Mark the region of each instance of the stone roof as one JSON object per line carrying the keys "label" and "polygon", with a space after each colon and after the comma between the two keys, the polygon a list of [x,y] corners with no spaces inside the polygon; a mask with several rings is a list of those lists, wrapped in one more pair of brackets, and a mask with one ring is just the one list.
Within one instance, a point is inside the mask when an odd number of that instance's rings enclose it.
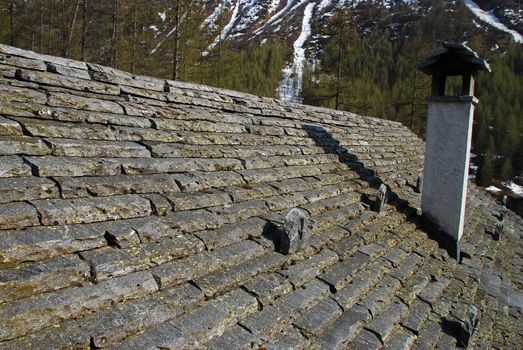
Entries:
{"label": "stone roof", "polygon": [[[290,104],[226,90],[133,75],[102,66],[53,57],[0,45],[0,304],[0,349],[59,349],[63,348],[164,349],[202,348],[215,349],[339,349],[403,349],[454,348],[460,344],[462,323],[471,303],[480,310],[479,326],[471,341],[476,348],[520,348],[523,343],[523,221],[509,211],[507,233],[497,242],[490,235],[501,207],[490,195],[470,185],[466,229],[462,244],[463,264],[457,264],[418,228],[420,195],[413,189],[423,162],[423,142],[399,123],[325,109]],[[287,255],[278,253],[279,234],[285,216],[293,207],[304,211],[311,234],[298,251]],[[370,210],[382,182],[393,192],[382,213]]]}

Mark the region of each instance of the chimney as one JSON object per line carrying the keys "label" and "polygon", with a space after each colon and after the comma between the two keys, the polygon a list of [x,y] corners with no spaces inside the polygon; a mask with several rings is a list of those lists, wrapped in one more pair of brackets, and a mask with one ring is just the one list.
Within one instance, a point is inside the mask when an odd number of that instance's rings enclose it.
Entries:
{"label": "chimney", "polygon": [[[443,42],[443,48],[428,55],[417,65],[419,69],[432,76],[432,93],[428,100],[428,119],[421,207],[422,211],[423,225],[448,253],[460,262],[460,241],[463,233],[472,130],[474,109],[478,102],[474,94],[474,80],[479,70],[490,71],[490,66],[473,51],[465,45]],[[445,96],[446,81],[448,76],[462,76],[462,82],[461,93],[456,96]]]}

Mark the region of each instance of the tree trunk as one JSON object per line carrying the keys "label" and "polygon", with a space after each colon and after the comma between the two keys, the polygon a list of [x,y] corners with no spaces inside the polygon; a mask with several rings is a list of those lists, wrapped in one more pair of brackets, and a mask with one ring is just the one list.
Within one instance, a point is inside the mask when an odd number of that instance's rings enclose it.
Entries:
{"label": "tree trunk", "polygon": [[48,26],[47,45],[47,54],[50,54],[51,52],[51,44],[52,32],[53,22],[54,4],[54,0],[50,0],[49,20]]}
{"label": "tree trunk", "polygon": [[177,80],[178,76],[178,72],[179,56],[178,52],[179,46],[179,25],[180,21],[179,10],[179,0],[175,0],[175,29],[174,36],[173,57],[173,71],[172,78],[173,80]]}
{"label": "tree trunk", "polygon": [[65,14],[66,10],[65,9],[66,3],[65,5],[65,0],[62,0],[61,17],[61,56],[64,57],[66,56],[66,39],[67,37],[65,19],[66,15]]}
{"label": "tree trunk", "polygon": [[15,25],[15,21],[14,10],[15,12],[14,0],[11,0],[10,3],[10,21],[11,31],[10,44],[11,46],[15,46],[16,44],[16,36]]}
{"label": "tree trunk", "polygon": [[43,30],[44,6],[44,0],[40,0],[40,11],[39,16],[40,14],[39,21],[39,52],[42,52],[43,50]]}
{"label": "tree trunk", "polygon": [[[414,80],[412,94],[411,98],[412,98],[411,106],[411,110],[409,126],[410,130],[413,131],[414,118],[416,97],[417,87],[417,79],[418,69],[414,69]],[[416,56],[416,61],[414,62],[418,62],[419,56]]]}
{"label": "tree trunk", "polygon": [[81,0],[77,0],[75,10],[68,35],[68,37],[65,50],[65,57],[68,57],[72,38],[73,37],[74,27],[76,22],[77,16],[78,13]]}
{"label": "tree trunk", "polygon": [[80,51],[81,61],[85,61],[86,60],[85,55],[86,37],[87,29],[87,0],[83,0],[82,9],[82,26],[81,43],[81,47]]}
{"label": "tree trunk", "polygon": [[110,66],[116,68],[117,68],[117,61],[118,55],[117,44],[117,40],[118,18],[118,0],[113,0],[113,19],[112,38],[111,51]]}
{"label": "tree trunk", "polygon": [[131,73],[134,74],[135,72],[136,52],[137,31],[137,0],[135,0],[133,8],[133,36],[132,41],[131,62]]}
{"label": "tree trunk", "polygon": [[338,45],[338,56],[336,82],[336,93],[335,110],[339,110],[340,101],[341,87],[341,73],[342,45],[342,36],[343,32],[341,32],[339,36]]}

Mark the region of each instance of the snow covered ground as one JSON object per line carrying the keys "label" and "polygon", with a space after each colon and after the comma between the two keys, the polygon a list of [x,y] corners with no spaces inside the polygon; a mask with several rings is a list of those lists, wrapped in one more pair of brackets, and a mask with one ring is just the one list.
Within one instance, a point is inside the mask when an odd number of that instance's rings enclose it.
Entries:
{"label": "snow covered ground", "polygon": [[209,54],[219,42],[223,41],[229,34],[233,28],[235,24],[238,19],[238,15],[240,10],[241,0],[237,0],[235,5],[233,9],[233,12],[231,18],[224,28],[223,28],[221,32],[215,39],[207,48],[205,52],[202,54],[205,56]]}
{"label": "snow covered ground", "polygon": [[499,192],[503,191],[499,188],[495,186],[490,186],[484,189],[487,191],[492,192]]}
{"label": "snow covered ground", "polygon": [[511,35],[515,41],[519,43],[523,43],[523,36],[515,30],[512,30],[505,26],[495,15],[493,11],[485,11],[478,6],[474,1],[470,0],[464,0],[465,5],[469,8],[474,15],[484,22],[494,27]]}
{"label": "snow covered ground", "polygon": [[311,34],[311,22],[314,8],[317,3],[309,3],[305,8],[302,22],[302,26],[300,35],[293,45],[294,50],[294,54],[292,66],[288,66],[282,70],[283,78],[278,91],[280,99],[281,99],[287,102],[300,103],[302,102],[301,96],[303,77],[303,72],[304,64],[306,60],[305,55],[305,50],[304,46]]}
{"label": "snow covered ground", "polygon": [[523,197],[523,186],[517,184],[511,181],[503,184],[508,188],[515,194],[521,197]]}

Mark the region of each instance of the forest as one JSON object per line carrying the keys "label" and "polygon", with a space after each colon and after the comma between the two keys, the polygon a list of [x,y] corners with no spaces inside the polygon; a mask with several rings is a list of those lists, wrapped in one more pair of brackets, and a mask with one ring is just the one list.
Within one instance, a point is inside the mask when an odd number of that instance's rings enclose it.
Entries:
{"label": "forest", "polygon": [[[482,186],[523,176],[523,45],[487,35],[476,27],[472,15],[463,5],[456,5],[456,11],[450,17],[444,1],[422,0],[428,10],[418,16],[389,16],[380,9],[368,7],[368,11],[356,12],[349,8],[333,9],[332,16],[315,18],[312,24],[316,39],[307,47],[307,62],[302,96],[304,103],[351,111],[357,113],[400,121],[421,137],[425,136],[426,115],[430,78],[415,68],[422,55],[438,47],[438,40],[465,42],[491,63],[492,74],[479,74],[476,94],[480,100],[475,119],[473,139],[473,150],[478,167],[477,182]],[[37,52],[103,64],[134,73],[223,87],[276,98],[282,70],[292,57],[292,40],[275,35],[268,40],[230,40],[219,35],[231,15],[223,7],[213,23],[204,23],[209,10],[204,0],[0,0],[0,42]],[[402,8],[391,9],[401,14]]]}

